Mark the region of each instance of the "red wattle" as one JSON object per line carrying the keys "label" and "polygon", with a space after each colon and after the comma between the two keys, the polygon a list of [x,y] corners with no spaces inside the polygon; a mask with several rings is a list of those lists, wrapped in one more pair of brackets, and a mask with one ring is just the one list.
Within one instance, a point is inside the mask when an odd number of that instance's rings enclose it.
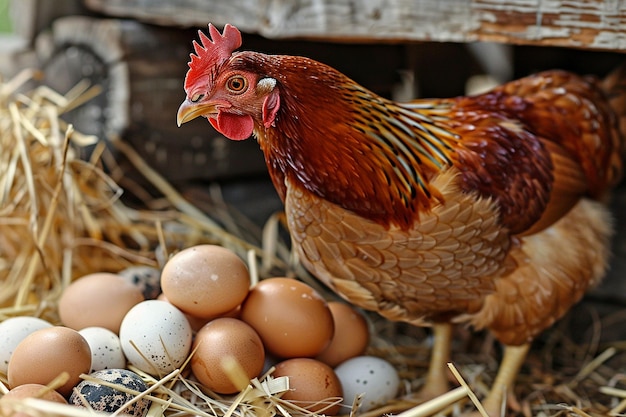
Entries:
{"label": "red wattle", "polygon": [[254,122],[251,116],[247,115],[239,115],[222,111],[218,114],[217,119],[209,119],[214,128],[228,138],[232,140],[243,140],[247,139],[252,135],[254,127]]}
{"label": "red wattle", "polygon": [[208,120],[213,127],[215,129],[219,131],[217,120],[216,118],[208,118]]}

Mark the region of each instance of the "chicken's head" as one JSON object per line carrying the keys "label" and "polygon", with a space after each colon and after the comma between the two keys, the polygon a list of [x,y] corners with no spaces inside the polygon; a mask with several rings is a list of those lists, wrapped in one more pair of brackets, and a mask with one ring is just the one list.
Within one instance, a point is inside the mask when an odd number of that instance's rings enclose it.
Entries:
{"label": "chicken's head", "polygon": [[186,98],[179,108],[177,115],[178,126],[200,116],[206,117],[220,133],[233,140],[243,140],[249,138],[258,126],[270,127],[273,123],[280,105],[280,100],[275,78],[264,76],[257,71],[246,69],[241,63],[251,52],[234,52],[242,43],[240,31],[233,26],[226,24],[222,34],[213,25],[209,24],[209,36],[199,31],[200,43],[193,41],[195,54],[192,53],[184,86]]}

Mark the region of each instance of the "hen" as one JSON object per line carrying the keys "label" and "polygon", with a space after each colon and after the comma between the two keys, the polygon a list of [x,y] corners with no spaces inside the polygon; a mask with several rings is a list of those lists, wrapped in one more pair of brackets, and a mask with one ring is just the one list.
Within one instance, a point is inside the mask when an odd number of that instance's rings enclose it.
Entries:
{"label": "hen", "polygon": [[301,261],[315,276],[352,303],[388,318],[434,328],[435,344],[423,394],[434,396],[448,390],[445,365],[448,360],[452,323],[463,323],[490,330],[506,348],[499,372],[484,405],[490,415],[498,415],[505,395],[512,386],[532,340],[570,309],[606,272],[613,221],[602,201],[621,176],[623,140],[618,126],[625,113],[624,77],[619,72],[603,83],[562,71],[548,71],[514,81],[480,95],[396,103],[372,93],[329,66],[304,57],[272,56],[254,52],[235,52],[242,44],[240,31],[227,24],[222,33],[209,24],[210,37],[199,31],[200,43],[195,42],[184,85],[187,98],[177,112],[178,125],[204,115],[220,133],[236,141],[255,136],[263,152],[273,183],[284,203],[290,234]]}

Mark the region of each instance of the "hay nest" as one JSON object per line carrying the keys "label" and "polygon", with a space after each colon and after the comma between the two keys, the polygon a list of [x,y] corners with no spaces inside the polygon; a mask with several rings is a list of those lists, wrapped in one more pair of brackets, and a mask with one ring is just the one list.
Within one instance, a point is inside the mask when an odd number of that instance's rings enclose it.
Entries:
{"label": "hay nest", "polygon": [[[4,284],[0,292],[0,306],[6,308],[0,312],[4,316],[29,313],[39,315],[52,314],[60,291],[73,279],[95,271],[116,271],[131,265],[157,266],[173,250],[199,243],[216,243],[230,248],[243,255],[249,251],[260,254],[259,248],[226,231],[215,221],[187,202],[157,174],[144,165],[140,158],[124,143],[116,142],[118,147],[127,154],[164,193],[165,197],[151,204],[161,206],[158,210],[133,209],[120,200],[124,190],[113,179],[119,169],[106,146],[94,137],[81,135],[59,117],[99,93],[99,88],[80,84],[63,96],[42,85],[27,94],[17,92],[18,88],[37,73],[25,71],[0,87],[0,221],[0,273]],[[78,157],[86,147],[92,147],[90,159],[84,160]],[[59,321],[51,315],[51,322]],[[270,261],[281,263],[277,258]]]}
{"label": "hay nest", "polygon": [[[187,201],[121,140],[111,142],[161,194],[141,209],[129,207],[121,199],[123,190],[114,179],[124,177],[107,147],[95,138],[77,132],[61,119],[62,114],[80,105],[100,92],[98,87],[80,84],[63,96],[42,85],[22,93],[37,75],[37,71],[25,70],[13,79],[0,84],[0,283],[0,321],[12,316],[25,315],[40,317],[58,324],[57,302],[63,289],[75,278],[97,271],[117,271],[132,265],[161,266],[170,253],[185,247],[202,243],[218,244],[233,250],[248,260],[254,280],[278,270],[285,275],[295,275],[332,297],[291,260],[290,251],[277,237],[278,217],[268,224],[265,235],[250,237],[238,225],[247,221],[233,211],[218,209],[210,216]],[[626,391],[620,387],[625,378],[617,369],[623,365],[624,355],[619,343],[600,345],[596,336],[582,346],[572,341],[563,324],[549,332],[539,349],[533,349],[510,404],[514,414],[527,416],[588,415],[621,415],[626,408]],[[485,394],[497,369],[499,354],[496,342],[460,329],[453,354],[459,368],[452,366],[451,370],[460,387],[424,405],[418,405],[411,397],[422,385],[428,362],[429,342],[427,331],[369,316],[374,335],[368,353],[384,357],[396,366],[404,383],[401,397],[381,408],[359,415],[369,417],[395,413],[403,417],[428,416],[444,409],[453,414],[480,406],[477,397]],[[234,380],[240,380],[241,393],[225,398],[206,390],[177,370],[158,380],[135,369],[150,386],[148,391],[136,394],[135,398],[148,397],[153,401],[148,416],[269,416],[316,415],[280,398],[287,386],[284,378],[273,378],[270,373],[250,381],[241,381],[235,366],[231,371]],[[32,399],[9,403],[17,411],[25,411],[34,416],[93,416],[89,410]],[[592,324],[592,335],[597,336],[603,323],[596,319]],[[6,376],[0,375],[0,393],[7,393]],[[88,160],[80,157],[86,147],[92,148]],[[328,399],[329,407],[340,400]]]}

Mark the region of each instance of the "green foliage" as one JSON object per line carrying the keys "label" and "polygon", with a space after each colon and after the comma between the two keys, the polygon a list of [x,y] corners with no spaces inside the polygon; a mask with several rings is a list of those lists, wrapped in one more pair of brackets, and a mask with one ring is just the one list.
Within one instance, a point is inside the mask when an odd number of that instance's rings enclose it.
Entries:
{"label": "green foliage", "polygon": [[0,0],[0,33],[9,33],[13,32],[13,27],[12,22],[10,16],[10,6],[11,0]]}

